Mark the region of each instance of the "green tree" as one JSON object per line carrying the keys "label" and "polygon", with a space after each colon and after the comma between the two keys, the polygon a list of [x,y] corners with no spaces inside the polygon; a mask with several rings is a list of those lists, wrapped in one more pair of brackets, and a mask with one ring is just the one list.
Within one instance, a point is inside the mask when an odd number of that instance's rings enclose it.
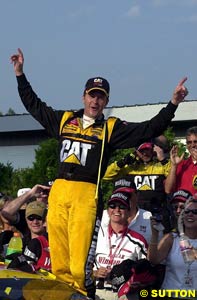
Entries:
{"label": "green tree", "polygon": [[33,169],[31,168],[20,168],[22,169],[17,169],[13,171],[12,180],[12,184],[10,188],[10,195],[14,196],[15,198],[17,195],[17,193],[18,189],[23,188],[30,187],[30,188],[34,186],[35,183],[33,177]]}
{"label": "green tree", "polygon": [[3,163],[0,163],[0,191],[6,193],[10,193],[10,189],[12,185],[13,168],[12,164],[11,163],[7,163],[5,166]]}
{"label": "green tree", "polygon": [[172,127],[168,127],[164,133],[164,134],[168,140],[169,141],[170,149],[171,149],[173,145],[177,145],[179,150],[178,151],[179,156],[181,156],[182,153],[184,153],[184,158],[186,159],[189,155],[189,153],[188,153],[186,145],[180,141],[176,139],[175,132],[174,134],[173,129]]}
{"label": "green tree", "polygon": [[1,191],[16,198],[18,189],[26,187],[32,187],[38,183],[42,184],[49,180],[53,180],[57,176],[58,168],[58,144],[57,140],[53,139],[48,139],[43,141],[35,151],[35,161],[32,168],[23,168],[14,170],[11,164],[9,163],[6,165],[0,163],[0,191]]}
{"label": "green tree", "polygon": [[176,139],[175,134],[172,127],[169,127],[164,131],[164,135],[167,139],[169,144],[170,150],[171,148],[174,144],[175,139],[175,137]]}
{"label": "green tree", "polygon": [[44,141],[43,141],[35,151],[35,161],[33,164],[33,173],[32,175],[34,184],[35,183],[42,183],[46,181],[54,179],[57,175],[59,163],[58,165],[58,159],[59,155],[58,150],[58,143],[56,139],[49,139]]}
{"label": "green tree", "polygon": [[11,108],[9,108],[7,113],[5,114],[8,115],[15,115],[16,114],[14,110]]}

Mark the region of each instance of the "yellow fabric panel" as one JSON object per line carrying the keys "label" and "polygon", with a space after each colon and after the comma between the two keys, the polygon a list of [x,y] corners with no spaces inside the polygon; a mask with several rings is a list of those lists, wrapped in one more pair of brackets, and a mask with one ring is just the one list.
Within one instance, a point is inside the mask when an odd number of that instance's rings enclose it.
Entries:
{"label": "yellow fabric panel", "polygon": [[64,124],[66,120],[67,120],[73,116],[73,112],[71,111],[66,111],[63,116],[61,120],[60,127],[60,131],[59,131],[61,135],[61,131]]}

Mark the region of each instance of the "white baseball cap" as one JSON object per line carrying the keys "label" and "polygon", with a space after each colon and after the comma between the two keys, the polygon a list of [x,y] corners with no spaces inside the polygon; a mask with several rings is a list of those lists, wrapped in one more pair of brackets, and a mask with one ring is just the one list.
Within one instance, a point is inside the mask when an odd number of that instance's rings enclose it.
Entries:
{"label": "white baseball cap", "polygon": [[31,190],[31,188],[22,188],[20,189],[19,189],[17,193],[17,197],[18,197]]}

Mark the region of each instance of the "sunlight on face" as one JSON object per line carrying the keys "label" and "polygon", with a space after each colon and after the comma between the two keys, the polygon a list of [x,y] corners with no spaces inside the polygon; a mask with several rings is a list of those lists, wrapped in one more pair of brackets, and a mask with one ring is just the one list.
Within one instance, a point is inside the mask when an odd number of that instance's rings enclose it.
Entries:
{"label": "sunlight on face", "polygon": [[129,218],[130,211],[127,206],[123,206],[121,202],[113,202],[113,205],[109,205],[108,208],[108,213],[111,223],[126,224],[127,224],[128,216]]}
{"label": "sunlight on face", "polygon": [[184,221],[185,227],[190,228],[195,228],[193,229],[197,230],[197,202],[191,202],[185,207],[184,214]]}

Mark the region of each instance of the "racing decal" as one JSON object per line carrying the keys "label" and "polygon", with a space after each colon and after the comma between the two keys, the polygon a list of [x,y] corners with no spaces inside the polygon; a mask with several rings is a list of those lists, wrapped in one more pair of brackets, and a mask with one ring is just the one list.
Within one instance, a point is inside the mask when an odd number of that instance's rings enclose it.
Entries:
{"label": "racing decal", "polygon": [[146,231],[147,227],[148,226],[143,225],[140,225],[140,231],[145,233],[147,230]]}
{"label": "racing decal", "polygon": [[83,166],[87,165],[86,164],[87,157],[89,149],[90,151],[92,147],[92,145],[91,144],[85,143],[78,141],[73,141],[66,139],[62,142],[62,147],[60,153],[60,160],[61,162],[65,162],[79,164]]}
{"label": "racing decal", "polygon": [[4,291],[5,293],[5,294],[9,295],[12,289],[11,287],[6,287]]}
{"label": "racing decal", "polygon": [[197,175],[195,175],[193,179],[193,184],[192,182],[194,189],[197,189]]}
{"label": "racing decal", "polygon": [[114,186],[117,187],[130,187],[132,184],[132,180],[127,180],[123,178],[124,179],[120,179],[116,181],[115,180]]}
{"label": "racing decal", "polygon": [[[72,131],[76,132],[78,130],[78,126],[75,126],[77,125],[73,123],[69,123],[65,125],[62,130],[62,134],[67,133],[68,134],[70,132],[74,132]],[[75,118],[74,120],[72,120],[74,123]]]}
{"label": "racing decal", "polygon": [[50,257],[46,257],[44,262],[44,266],[48,266],[47,267],[51,265],[51,262]]}
{"label": "racing decal", "polygon": [[92,135],[97,137],[101,139],[102,137],[102,130],[104,129],[100,128],[91,128],[91,133]]}
{"label": "racing decal", "polygon": [[141,176],[139,175],[134,177],[134,180],[137,190],[155,190],[156,186],[156,178],[157,180],[159,176],[155,175],[151,175]]}
{"label": "racing decal", "polygon": [[[97,263],[99,266],[103,266],[104,265],[109,266],[111,265],[111,261],[108,255],[101,253],[97,253],[96,255],[97,259]],[[124,260],[127,258],[124,254],[117,254],[113,260],[113,265],[115,265],[119,264]],[[121,252],[121,249],[120,250]]]}
{"label": "racing decal", "polygon": [[75,119],[71,119],[68,123],[68,124],[76,126],[80,126],[79,125],[77,118],[73,118]]}

